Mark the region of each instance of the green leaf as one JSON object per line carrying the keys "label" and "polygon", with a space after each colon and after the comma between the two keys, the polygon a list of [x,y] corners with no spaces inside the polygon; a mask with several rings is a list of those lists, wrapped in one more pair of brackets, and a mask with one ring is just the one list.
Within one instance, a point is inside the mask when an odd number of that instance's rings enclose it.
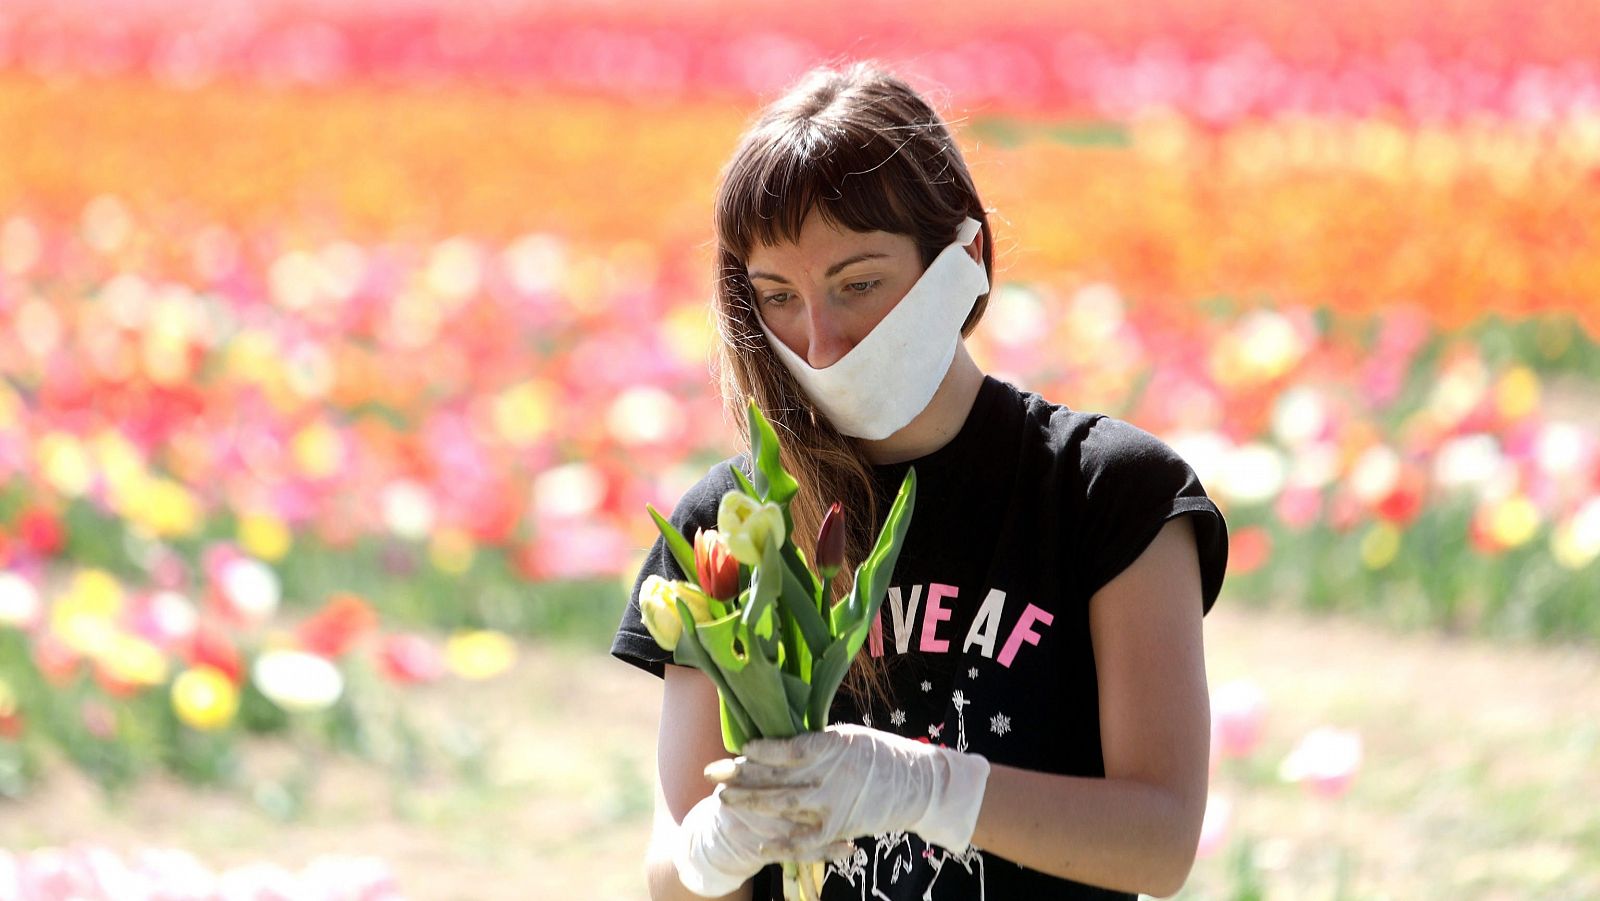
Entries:
{"label": "green leaf", "polygon": [[901,550],[914,506],[916,490],[916,470],[912,467],[907,472],[883,528],[866,560],[857,568],[853,589],[845,599],[830,612],[834,635],[849,637],[851,645],[850,654],[854,655],[865,641],[871,622],[877,615]]}
{"label": "green leaf", "polygon": [[782,560],[794,578],[804,589],[806,594],[813,598],[814,605],[822,588],[821,581],[808,565],[803,551],[791,541],[785,541],[782,550]]}
{"label": "green leaf", "polygon": [[787,698],[789,710],[797,732],[807,731],[805,720],[808,710],[812,686],[804,679],[786,672],[781,675]]}
{"label": "green leaf", "polygon": [[[726,678],[735,676],[747,666],[750,658],[748,644],[744,640],[744,631],[740,613],[734,612],[726,616],[697,624],[693,627],[700,645]],[[743,653],[735,649],[736,644],[743,647]]]}
{"label": "green leaf", "polygon": [[[738,613],[722,619],[699,624],[696,628],[700,642],[722,671],[725,682],[754,725],[753,735],[764,737],[789,737],[796,733],[780,671],[775,663],[751,646],[753,637]],[[743,646],[744,654],[740,656],[734,648],[736,642]]]}
{"label": "green leaf", "polygon": [[740,490],[751,497],[762,500],[762,495],[751,482],[741,469],[735,465],[730,467],[731,471]]}
{"label": "green leaf", "polygon": [[791,567],[785,566],[783,570],[783,590],[779,597],[779,602],[785,613],[795,621],[811,658],[819,657],[834,637],[829,633],[827,624],[823,619],[815,604],[815,594],[799,582]]}
{"label": "green leaf", "polygon": [[806,729],[819,732],[828,725],[828,716],[834,696],[846,673],[853,656],[849,651],[847,638],[840,638],[832,643],[815,663],[813,669],[811,689],[805,720]]}
{"label": "green leaf", "polygon": [[[694,667],[703,671],[716,687],[722,704],[724,746],[734,754],[743,748],[744,740],[757,734],[754,723],[737,699],[724,675],[699,640],[696,623],[686,604],[679,600],[676,605],[684,629],[674,654],[674,659],[677,663]],[[734,728],[730,729],[727,721],[731,721]]]}
{"label": "green leaf", "polygon": [[729,698],[719,691],[719,714],[725,749],[734,754],[740,753],[745,743],[751,736],[740,723],[739,719],[730,709]]}
{"label": "green leaf", "polygon": [[775,431],[752,398],[748,408],[748,416],[755,473],[754,485],[759,489],[761,499],[779,504],[787,510],[787,506],[798,490],[798,483],[783,467],[780,461],[780,445]]}
{"label": "green leaf", "polygon": [[698,579],[693,548],[688,539],[673,525],[656,511],[651,505],[647,504],[647,509],[686,579],[698,587]]}
{"label": "green leaf", "polygon": [[[743,607],[742,615],[745,626],[764,640],[773,635],[772,625],[773,609],[783,587],[782,574],[783,568],[778,559],[776,547],[770,542],[765,548],[762,564],[754,568],[749,599]],[[769,660],[774,658],[774,641],[764,641],[762,648]],[[758,631],[758,626],[765,627]]]}

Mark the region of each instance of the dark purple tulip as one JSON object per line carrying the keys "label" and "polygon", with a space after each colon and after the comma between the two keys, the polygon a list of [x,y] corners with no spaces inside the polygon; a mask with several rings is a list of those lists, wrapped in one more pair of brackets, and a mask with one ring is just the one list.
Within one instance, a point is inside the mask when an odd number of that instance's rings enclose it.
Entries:
{"label": "dark purple tulip", "polygon": [[845,530],[844,517],[840,503],[834,502],[826,513],[819,530],[816,547],[816,560],[819,571],[824,580],[831,580],[841,567],[844,561],[846,535]]}

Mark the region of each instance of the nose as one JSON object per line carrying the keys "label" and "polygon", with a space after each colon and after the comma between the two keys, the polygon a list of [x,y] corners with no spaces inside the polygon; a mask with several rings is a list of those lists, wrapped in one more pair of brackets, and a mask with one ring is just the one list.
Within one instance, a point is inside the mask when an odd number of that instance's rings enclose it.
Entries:
{"label": "nose", "polygon": [[815,369],[823,369],[832,365],[848,353],[855,343],[849,336],[839,314],[830,303],[809,304],[807,312],[807,342],[805,355],[808,365]]}

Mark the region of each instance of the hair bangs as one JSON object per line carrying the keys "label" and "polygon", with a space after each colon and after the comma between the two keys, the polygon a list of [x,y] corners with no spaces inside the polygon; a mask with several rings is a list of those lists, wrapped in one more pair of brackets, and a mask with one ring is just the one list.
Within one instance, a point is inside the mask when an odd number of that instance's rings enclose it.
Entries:
{"label": "hair bangs", "polygon": [[722,247],[743,262],[755,246],[796,242],[806,219],[814,210],[835,226],[858,231],[887,231],[913,235],[919,230],[894,186],[907,182],[900,147],[885,138],[883,131],[850,129],[831,122],[812,119],[773,122],[753,133],[736,154],[725,173],[717,202],[717,233]]}

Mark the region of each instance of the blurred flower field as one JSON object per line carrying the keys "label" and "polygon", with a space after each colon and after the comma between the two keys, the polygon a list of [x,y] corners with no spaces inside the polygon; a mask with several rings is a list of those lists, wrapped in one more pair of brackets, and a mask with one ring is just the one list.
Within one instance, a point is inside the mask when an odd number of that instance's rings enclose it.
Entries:
{"label": "blurred flower field", "polygon": [[[880,55],[935,90],[993,211],[999,287],[971,347],[985,369],[1072,406],[1123,416],[1177,446],[1227,513],[1233,540],[1226,604],[1331,613],[1385,627],[1593,652],[1600,623],[1600,264],[1594,222],[1600,222],[1600,13],[1581,3],[1356,3],[1294,16],[1267,2],[1029,3],[1007,22],[936,7],[910,28],[899,15],[837,3],[799,22],[773,5],[508,3],[468,12],[421,0],[396,15],[381,4],[18,3],[0,11],[0,698],[0,797],[25,798],[67,766],[117,798],[153,777],[237,791],[280,821],[313,815],[315,773],[327,753],[350,755],[402,780],[431,766],[482,779],[491,754],[471,715],[421,727],[413,713],[441,691],[494,691],[528,640],[602,642],[653,531],[643,505],[664,507],[734,444],[707,375],[710,196],[718,168],[751,110],[815,59]],[[265,778],[248,761],[263,746],[291,761]]]}

